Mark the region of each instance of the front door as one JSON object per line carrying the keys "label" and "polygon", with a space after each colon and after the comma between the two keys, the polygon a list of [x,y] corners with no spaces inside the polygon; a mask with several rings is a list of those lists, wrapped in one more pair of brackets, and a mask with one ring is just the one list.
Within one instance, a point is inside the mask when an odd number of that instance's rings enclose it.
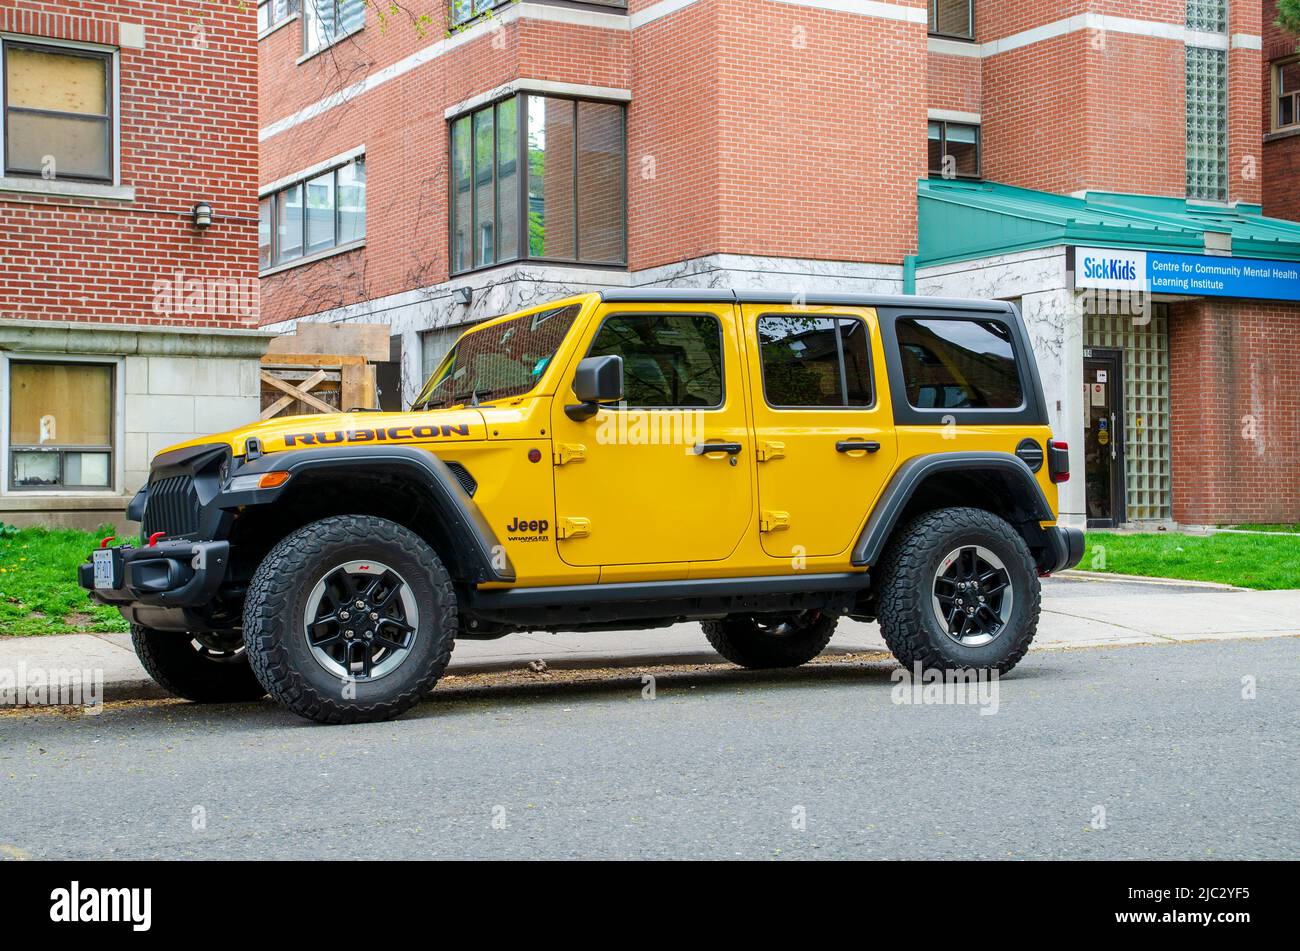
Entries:
{"label": "front door", "polygon": [[866,515],[893,470],[897,449],[883,353],[873,341],[879,341],[876,316],[872,309],[766,305],[745,305],[743,312],[747,352],[754,379],[754,429],[757,442],[761,544],[766,554],[776,558],[831,556],[850,548]]}
{"label": "front door", "polygon": [[[630,305],[605,308],[588,329],[552,410],[558,552],[567,565],[609,566],[719,561],[731,555],[743,538],[752,518],[754,461],[734,304],[692,304],[688,305]],[[570,387],[580,357],[620,355],[624,366],[624,402],[580,423],[569,419],[563,408],[575,400]]]}
{"label": "front door", "polygon": [[1086,497],[1088,523],[1090,527],[1114,527],[1125,521],[1122,356],[1121,351],[1095,348],[1085,350],[1084,394]]}

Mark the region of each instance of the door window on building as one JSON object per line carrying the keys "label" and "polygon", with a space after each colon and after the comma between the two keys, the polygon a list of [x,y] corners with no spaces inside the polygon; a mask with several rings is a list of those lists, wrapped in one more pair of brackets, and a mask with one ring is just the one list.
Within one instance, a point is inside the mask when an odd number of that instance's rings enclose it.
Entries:
{"label": "door window on building", "polygon": [[[1097,380],[1087,378],[1088,360],[1097,355],[1118,354],[1118,377],[1107,373],[1107,403],[1118,405],[1117,418],[1107,438],[1118,442],[1113,451],[1120,468],[1112,477],[1116,482],[1114,498],[1124,503],[1114,511],[1115,522],[1167,522],[1172,516],[1172,497],[1168,330],[1168,304],[1152,303],[1150,315],[1137,319],[1126,313],[1089,313],[1085,315],[1085,380],[1095,385]],[[1084,393],[1084,425],[1090,428],[1092,389]],[[1085,443],[1090,445],[1090,429],[1085,432]],[[1089,518],[1093,517],[1089,494]],[[1109,408],[1101,418],[1109,419]],[[1111,370],[1104,366],[1092,369]]]}
{"label": "door window on building", "polygon": [[4,173],[14,175],[110,182],[114,179],[115,149],[113,126],[113,53],[5,40],[0,45],[0,56],[3,60],[4,143]]}
{"label": "door window on building", "polygon": [[981,174],[981,129],[978,125],[932,120],[928,128],[930,173],[947,179],[964,178],[979,178]]}
{"label": "door window on building", "polygon": [[12,490],[69,489],[111,489],[113,484],[114,364],[11,361],[9,365],[8,404],[9,485]]}
{"label": "door window on building", "polygon": [[1085,456],[1085,488],[1087,516],[1090,527],[1114,527],[1125,521],[1124,440],[1123,377],[1122,355],[1120,351],[1096,348],[1085,350],[1084,384]]}

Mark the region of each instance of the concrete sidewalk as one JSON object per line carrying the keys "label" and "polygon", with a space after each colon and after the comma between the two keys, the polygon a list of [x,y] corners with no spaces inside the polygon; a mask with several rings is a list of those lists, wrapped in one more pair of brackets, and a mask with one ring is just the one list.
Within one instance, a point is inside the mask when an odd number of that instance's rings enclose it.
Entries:
{"label": "concrete sidewalk", "polygon": [[[1300,590],[1262,592],[1169,583],[1067,575],[1044,581],[1042,614],[1034,649],[1165,643],[1196,640],[1300,635]],[[725,663],[708,645],[698,624],[690,623],[659,630],[573,634],[517,634],[493,641],[458,641],[448,674],[466,674],[520,669],[539,659],[552,668],[636,667],[661,665]],[[49,637],[0,638],[0,671],[74,669],[103,671],[105,701],[167,697],[141,669],[126,634],[75,634]],[[840,654],[887,650],[876,625],[842,620],[827,653]]]}

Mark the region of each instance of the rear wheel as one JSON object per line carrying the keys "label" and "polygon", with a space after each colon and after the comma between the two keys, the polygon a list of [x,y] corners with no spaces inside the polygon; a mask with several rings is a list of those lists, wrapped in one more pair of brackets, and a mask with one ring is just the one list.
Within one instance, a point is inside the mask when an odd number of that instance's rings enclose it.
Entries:
{"label": "rear wheel", "polygon": [[457,603],[450,577],[435,552],[418,536],[393,522],[370,516],[337,516],[309,525],[285,538],[272,549],[254,575],[245,605],[245,639],[254,673],[277,702],[306,718],[325,723],[356,723],[390,719],[413,707],[438,681],[450,658],[457,626]]}
{"label": "rear wheel", "polygon": [[200,635],[156,630],[139,625],[131,625],[131,635],[135,652],[149,675],[168,692],[197,703],[217,703],[251,701],[263,697],[267,692],[253,674],[241,640],[237,636],[224,638],[207,634]]}
{"label": "rear wheel", "polygon": [[952,670],[985,669],[1009,672],[1024,656],[1036,632],[1040,609],[1040,585],[1033,557],[1020,534],[1006,521],[984,509],[950,508],[926,513],[900,529],[882,560],[877,575],[880,581],[879,618],[882,634],[897,659],[910,670],[918,662],[923,669]]}
{"label": "rear wheel", "polygon": [[775,616],[755,615],[732,615],[718,621],[702,621],[702,627],[709,642],[717,652],[733,663],[750,669],[767,669],[799,666],[815,658],[825,649],[835,630],[837,618],[818,611],[807,611],[792,615]]}

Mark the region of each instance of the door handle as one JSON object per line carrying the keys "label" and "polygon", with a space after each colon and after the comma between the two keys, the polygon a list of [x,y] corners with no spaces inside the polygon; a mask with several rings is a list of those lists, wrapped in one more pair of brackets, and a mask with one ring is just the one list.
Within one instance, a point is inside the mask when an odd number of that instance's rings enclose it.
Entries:
{"label": "door handle", "polygon": [[740,454],[743,450],[743,446],[738,443],[697,443],[694,448],[695,455],[707,455],[717,453],[724,453],[734,456]]}
{"label": "door handle", "polygon": [[836,447],[836,451],[840,453],[864,452],[871,453],[877,453],[881,448],[881,443],[873,441],[865,441],[845,440],[837,442]]}

